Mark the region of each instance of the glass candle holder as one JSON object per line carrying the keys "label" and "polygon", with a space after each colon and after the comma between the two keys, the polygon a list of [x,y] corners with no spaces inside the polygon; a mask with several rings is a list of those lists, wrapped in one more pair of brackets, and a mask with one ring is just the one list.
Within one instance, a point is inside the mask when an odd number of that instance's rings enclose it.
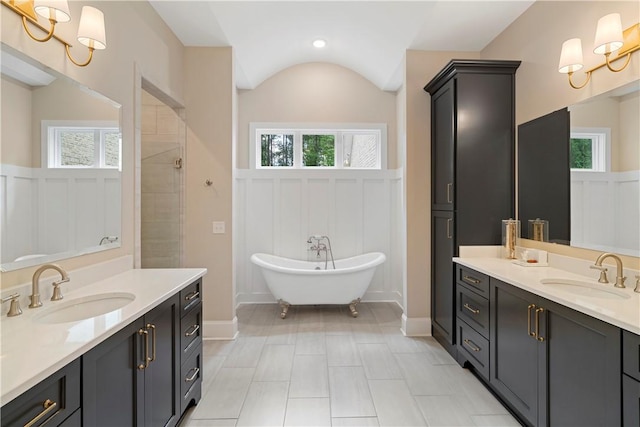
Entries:
{"label": "glass candle holder", "polygon": [[502,220],[502,240],[503,254],[504,258],[511,259],[516,259],[516,247],[517,241],[520,237],[520,220],[509,219],[507,220]]}

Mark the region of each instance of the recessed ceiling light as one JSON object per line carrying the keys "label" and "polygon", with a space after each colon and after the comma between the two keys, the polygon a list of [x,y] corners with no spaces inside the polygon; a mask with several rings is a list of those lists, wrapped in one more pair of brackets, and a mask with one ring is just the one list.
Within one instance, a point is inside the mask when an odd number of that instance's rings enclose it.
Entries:
{"label": "recessed ceiling light", "polygon": [[317,39],[313,41],[313,46],[317,48],[324,48],[326,45],[326,41],[322,39]]}

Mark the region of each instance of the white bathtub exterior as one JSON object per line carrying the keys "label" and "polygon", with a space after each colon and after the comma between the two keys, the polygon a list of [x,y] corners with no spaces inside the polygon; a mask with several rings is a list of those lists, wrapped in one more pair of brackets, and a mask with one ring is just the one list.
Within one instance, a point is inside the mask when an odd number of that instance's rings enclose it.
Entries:
{"label": "white bathtub exterior", "polygon": [[330,304],[348,304],[357,299],[362,298],[370,284],[377,266],[383,263],[386,259],[386,255],[378,251],[335,261],[336,270],[332,269],[331,260],[328,269],[324,270],[324,262],[311,262],[291,259],[263,253],[259,253],[251,255],[251,261],[261,268],[262,273],[269,289],[276,300],[282,300],[293,305]]}

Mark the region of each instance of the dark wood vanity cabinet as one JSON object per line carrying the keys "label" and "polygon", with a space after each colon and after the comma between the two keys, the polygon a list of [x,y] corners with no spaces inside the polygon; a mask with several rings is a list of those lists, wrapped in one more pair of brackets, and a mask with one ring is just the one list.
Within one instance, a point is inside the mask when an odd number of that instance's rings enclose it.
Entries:
{"label": "dark wood vanity cabinet", "polygon": [[431,163],[432,179],[431,196],[432,218],[431,301],[433,335],[452,355],[456,354],[456,291],[452,257],[457,256],[460,245],[495,245],[501,243],[501,220],[514,216],[515,73],[520,61],[452,60],[424,88],[431,96]]}
{"label": "dark wood vanity cabinet", "polygon": [[623,389],[623,425],[626,427],[635,427],[640,426],[640,336],[627,331],[623,331],[623,373],[622,377]]}
{"label": "dark wood vanity cabinet", "polygon": [[180,371],[180,319],[179,296],[175,295],[145,315],[82,356],[83,368],[83,424],[94,426],[175,426],[181,416],[179,375]]}
{"label": "dark wood vanity cabinet", "polygon": [[491,352],[490,385],[528,425],[538,426],[612,426],[621,424],[621,330],[614,326],[495,279],[491,278],[491,296],[490,338]]}
{"label": "dark wood vanity cabinet", "polygon": [[198,280],[180,292],[181,316],[180,346],[181,352],[180,386],[180,409],[182,414],[192,404],[197,404],[201,397],[202,369],[202,314],[201,291],[201,280]]}

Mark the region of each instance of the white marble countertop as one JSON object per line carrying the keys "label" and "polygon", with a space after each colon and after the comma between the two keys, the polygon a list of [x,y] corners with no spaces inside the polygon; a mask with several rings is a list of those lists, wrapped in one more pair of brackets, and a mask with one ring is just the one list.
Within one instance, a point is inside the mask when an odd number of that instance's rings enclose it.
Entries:
{"label": "white marble countertop", "polygon": [[[104,293],[123,292],[134,294],[136,298],[122,308],[103,315],[79,321],[55,324],[40,323],[36,318],[42,311],[58,303],[43,298],[43,307],[36,309],[22,308],[24,314],[14,317],[2,317],[0,321],[1,345],[0,349],[1,391],[0,405],[4,405],[117,332],[196,280],[206,274],[207,270],[200,268],[189,269],[133,269],[65,293],[63,284],[64,299],[60,303],[77,298]],[[43,279],[41,287],[48,286]]]}
{"label": "white marble countertop", "polygon": [[[523,267],[515,264],[510,260],[492,257],[454,257],[453,261],[460,264],[540,296],[634,333],[640,335],[640,293],[633,292],[635,280],[631,277],[627,279],[627,287],[623,289],[616,289],[613,284],[601,284],[597,282],[597,272],[593,272],[596,278],[584,276],[562,269],[551,267]],[[547,285],[540,283],[544,279],[566,279],[587,282],[596,286],[608,288],[628,294],[628,299],[613,299],[578,295],[561,286]]]}

